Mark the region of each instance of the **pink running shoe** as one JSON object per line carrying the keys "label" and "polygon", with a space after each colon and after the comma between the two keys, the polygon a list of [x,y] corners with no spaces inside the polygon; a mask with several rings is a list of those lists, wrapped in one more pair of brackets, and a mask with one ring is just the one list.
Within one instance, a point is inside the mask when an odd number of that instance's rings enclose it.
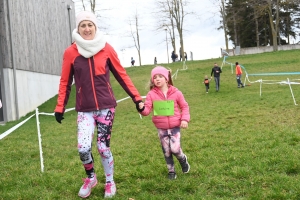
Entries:
{"label": "pink running shoe", "polygon": [[116,187],[115,183],[111,183],[109,182],[105,184],[105,193],[104,198],[109,198],[113,197],[116,193]]}
{"label": "pink running shoe", "polygon": [[83,179],[84,183],[80,189],[78,195],[79,196],[82,198],[87,198],[91,193],[91,189],[96,186],[96,185],[98,182],[96,176],[97,175],[95,175],[93,180],[92,180],[88,178]]}

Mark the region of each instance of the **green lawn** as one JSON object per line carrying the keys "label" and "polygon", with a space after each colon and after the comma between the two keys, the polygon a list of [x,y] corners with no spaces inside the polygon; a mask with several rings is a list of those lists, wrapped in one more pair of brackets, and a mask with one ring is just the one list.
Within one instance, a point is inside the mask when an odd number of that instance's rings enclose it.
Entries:
{"label": "green lawn", "polygon": [[[206,199],[300,199],[300,159],[299,106],[295,106],[288,84],[262,84],[262,96],[260,96],[260,83],[254,83],[244,88],[237,88],[235,75],[231,73],[231,65],[224,65],[221,77],[220,91],[216,92],[212,81],[210,92],[206,94],[203,80],[205,75],[209,75],[214,62],[222,65],[222,58],[187,62],[188,69],[179,71],[174,83],[183,93],[190,107],[191,119],[188,129],[182,130],[182,148],[188,157],[191,168],[189,174],[181,174],[180,165],[176,161],[177,179],[173,181],[167,180],[167,170],[156,131],[150,116],[141,118],[135,110],[135,106],[130,99],[120,102],[117,107],[111,142],[111,146],[115,161],[115,181],[117,185],[117,194],[113,199],[125,200],[131,198],[135,200]],[[45,171],[41,174],[40,157],[35,116],[18,129],[0,141],[1,159],[0,182],[0,199],[6,200],[25,199],[79,199],[77,194],[85,174],[77,152],[76,111],[66,113],[62,124],[58,124],[53,116],[39,115],[40,123]],[[300,50],[293,50],[242,56],[228,57],[227,62],[235,63],[237,61],[244,66],[249,74],[277,72],[300,72]],[[147,85],[153,65],[126,69],[142,96],[146,95],[148,91]],[[93,190],[89,199],[102,199],[104,194],[104,173],[95,145],[93,151],[99,183]],[[299,79],[299,75],[283,75],[279,76],[253,76],[249,77],[252,82],[262,79],[276,82]],[[56,102],[56,96],[39,107],[40,112],[53,112]],[[112,83],[116,98],[121,99],[127,96],[112,76]],[[1,134],[34,113],[34,111],[18,121],[10,122],[0,128]],[[295,85],[291,85],[296,102],[300,104],[300,87]],[[173,73],[183,67],[181,62],[162,65],[172,69]],[[74,92],[72,92],[68,108],[75,107]]]}

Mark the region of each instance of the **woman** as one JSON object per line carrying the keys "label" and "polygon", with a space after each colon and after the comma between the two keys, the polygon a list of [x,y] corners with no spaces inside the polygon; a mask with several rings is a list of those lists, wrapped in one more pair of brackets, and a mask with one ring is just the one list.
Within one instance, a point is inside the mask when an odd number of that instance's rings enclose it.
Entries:
{"label": "woman", "polygon": [[142,99],[125,70],[121,65],[117,55],[113,48],[105,41],[103,36],[97,28],[97,21],[96,17],[93,13],[86,11],[82,11],[76,18],[76,27],[73,32],[72,36],[75,42],[65,50],[63,57],[62,71],[61,76],[57,104],[55,110],[55,115],[57,122],[61,123],[70,92],[74,76],[76,88],[76,110],[78,113],[77,123],[78,145],[78,152],[87,176],[84,180],[84,183],[80,189],[78,195],[83,198],[89,197],[92,188],[96,186],[97,180],[94,168],[94,161],[92,153],[92,144],[94,129],[97,126],[97,146],[102,162],[106,178],[105,189],[105,197],[111,197],[115,195],[116,191],[116,186],[113,177],[114,162],[110,147],[110,143],[111,133],[115,111],[115,108],[117,104],[110,83],[110,73],[111,71],[119,83],[131,98],[136,105],[142,101]]}

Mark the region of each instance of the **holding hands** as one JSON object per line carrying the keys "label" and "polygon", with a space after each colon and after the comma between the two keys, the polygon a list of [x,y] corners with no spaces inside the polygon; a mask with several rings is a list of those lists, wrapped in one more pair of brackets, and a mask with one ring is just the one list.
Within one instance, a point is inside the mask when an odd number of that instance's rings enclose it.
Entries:
{"label": "holding hands", "polygon": [[139,108],[141,111],[144,107],[144,104],[145,103],[141,102],[139,104]]}
{"label": "holding hands", "polygon": [[144,105],[143,101],[139,101],[137,102],[136,103],[136,108],[138,112],[142,112],[144,109],[145,108]]}

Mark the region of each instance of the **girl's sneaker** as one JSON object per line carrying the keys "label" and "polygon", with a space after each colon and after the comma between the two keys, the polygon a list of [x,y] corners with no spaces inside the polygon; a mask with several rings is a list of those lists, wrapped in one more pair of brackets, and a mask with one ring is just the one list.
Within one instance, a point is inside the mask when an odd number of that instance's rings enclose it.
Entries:
{"label": "girl's sneaker", "polygon": [[180,164],[182,168],[182,172],[184,173],[188,173],[190,169],[190,166],[188,162],[187,157],[185,154],[184,157],[181,161],[180,159]]}
{"label": "girl's sneaker", "polygon": [[83,178],[84,183],[80,189],[78,195],[79,196],[82,198],[87,198],[91,193],[91,189],[96,186],[96,185],[98,182],[96,176],[96,174],[93,179],[88,178],[84,179]]}
{"label": "girl's sneaker", "polygon": [[115,183],[107,182],[105,185],[105,193],[104,198],[109,198],[113,197],[116,193],[116,187]]}
{"label": "girl's sneaker", "polygon": [[174,172],[169,172],[168,174],[168,178],[171,180],[173,180],[177,178],[176,173]]}

